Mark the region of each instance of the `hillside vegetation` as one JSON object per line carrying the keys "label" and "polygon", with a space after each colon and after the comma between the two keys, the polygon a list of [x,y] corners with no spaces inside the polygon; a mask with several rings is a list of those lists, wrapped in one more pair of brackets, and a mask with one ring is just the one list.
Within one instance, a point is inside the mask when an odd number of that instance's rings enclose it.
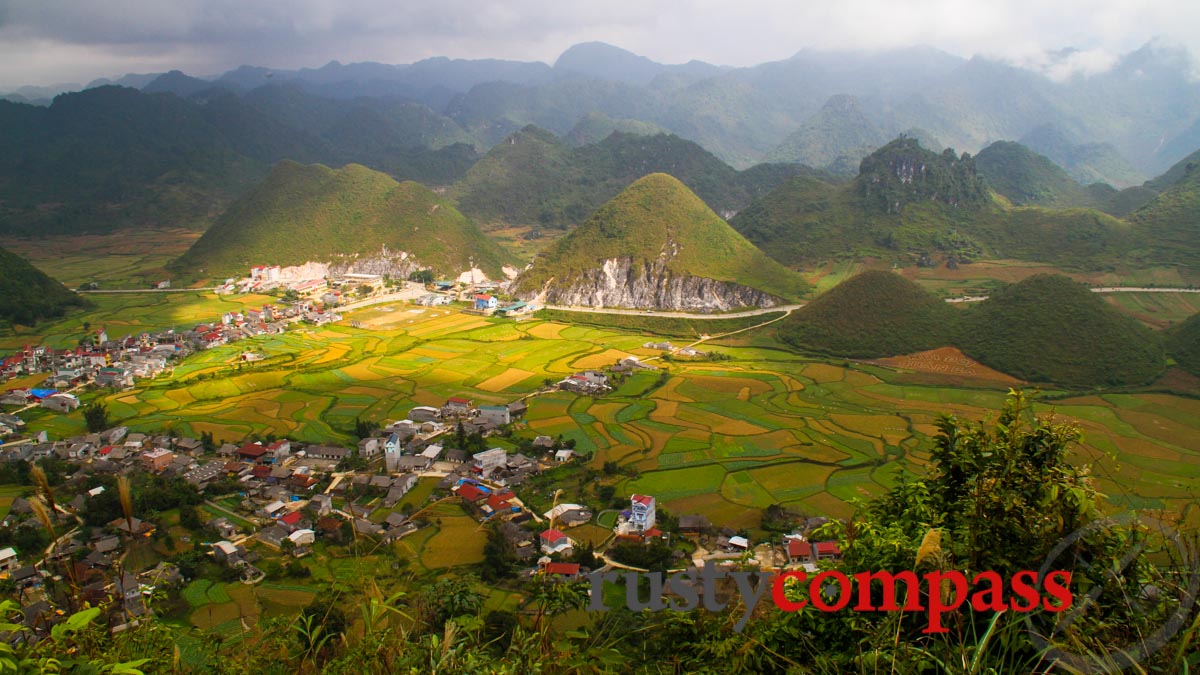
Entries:
{"label": "hillside vegetation", "polygon": [[956,156],[953,150],[948,149],[939,154],[923,148],[916,139],[900,137],[863,159],[853,187],[864,205],[878,213],[897,213],[910,204],[928,202],[939,203],[954,207],[977,208],[989,203],[986,186],[977,173],[973,159],[968,155]]}
{"label": "hillside vegetation", "polygon": [[802,350],[859,358],[873,358],[912,353],[944,346],[950,342],[954,334],[954,323],[958,318],[956,310],[912,281],[888,271],[870,271],[854,276],[825,293],[788,317],[779,328],[779,337],[787,343]]}
{"label": "hillside vegetation", "polygon": [[393,251],[404,251],[443,275],[467,269],[469,261],[496,278],[508,255],[449,203],[416,182],[399,183],[384,174],[353,164],[336,170],[320,165],[303,165],[285,160],[275,167],[269,177],[230,207],[173,267],[180,274],[224,275],[243,272],[254,264],[299,265],[307,261],[330,262],[341,256],[378,253],[384,246]]}
{"label": "hillside vegetation", "polygon": [[1200,166],[1200,150],[1197,150],[1171,166],[1168,170],[1161,175],[1145,183],[1145,187],[1161,192],[1180,182],[1187,175]]}
{"label": "hillside vegetation", "polygon": [[[964,310],[957,310],[911,281],[891,272],[872,270],[848,279],[789,316],[779,328],[779,338],[798,350],[854,358],[874,358],[900,355],[951,345],[990,367],[1031,382],[1081,388],[1143,384],[1162,372],[1165,362],[1162,343],[1157,334],[1108,304],[1085,287],[1062,275],[1037,275],[1001,290],[985,301]],[[1200,354],[1200,320],[1180,327],[1171,342],[1184,359]]]}
{"label": "hillside vegetation", "polygon": [[58,96],[48,108],[0,101],[0,234],[35,235],[98,232],[133,226],[207,227],[235,198],[260,181],[281,158],[338,165],[356,161],[399,178],[438,183],[451,183],[478,159],[468,136],[451,121],[419,105],[373,101],[345,102],[318,98],[293,87],[264,87],[241,98],[223,90],[188,101],[170,93],[150,94],[123,87],[105,86]]}
{"label": "hillside vegetation", "polygon": [[36,268],[23,258],[4,249],[0,249],[0,325],[15,324],[30,326],[43,319],[61,316],[72,308],[81,307],[86,304],[83,298],[65,287]]}
{"label": "hillside vegetation", "polygon": [[1196,314],[1168,330],[1165,336],[1168,354],[1173,358],[1180,367],[1194,375],[1200,376],[1200,314]]}
{"label": "hillside vegetation", "polygon": [[[881,257],[907,265],[941,257],[961,263],[984,257],[1015,258],[1077,268],[1107,267],[1144,245],[1129,224],[1096,210],[1084,208],[1060,209],[1034,205],[1014,207],[991,198],[987,183],[975,171],[975,158],[953,156],[953,152],[933,153],[921,148],[914,139],[903,138],[889,144],[863,161],[860,175],[842,186],[811,177],[793,178],[739,213],[729,223],[775,259],[794,268],[834,258]],[[1198,254],[1196,238],[1181,237],[1174,255],[1179,259]],[[1109,190],[1109,197],[1124,194]]]}
{"label": "hillside vegetation", "polygon": [[999,141],[983,149],[975,158],[979,173],[983,176],[989,187],[1002,195],[1015,205],[1034,205],[1060,208],[1096,206],[1095,195],[1068,175],[1064,170],[1049,159],[1015,142]]}
{"label": "hillside vegetation", "polygon": [[769,258],[736,232],[680,181],[669,175],[657,173],[639,179],[599,209],[584,223],[558,240],[535,259],[533,266],[518,277],[517,288],[526,291],[539,289],[552,277],[557,285],[564,285],[600,268],[607,259],[631,259],[633,267],[664,265],[667,273],[675,277],[696,277],[731,282],[762,291],[783,299],[797,298],[806,286],[800,277]]}
{"label": "hillside vegetation", "polygon": [[888,140],[866,116],[858,99],[852,96],[840,95],[833,97],[812,117],[787,137],[767,156],[771,161],[799,163],[841,174],[852,176],[856,173],[861,160]]}
{"label": "hillside vegetation", "polygon": [[1200,254],[1197,250],[1200,230],[1200,166],[1187,170],[1152,200],[1131,214],[1128,219],[1134,226],[1139,245],[1134,253],[1141,260],[1160,264],[1166,262],[1193,265],[1200,261]]}
{"label": "hillside vegetation", "polygon": [[488,152],[453,188],[451,195],[461,210],[480,223],[498,222],[562,228],[582,222],[603,204],[641,176],[658,172],[670,174],[684,183],[717,212],[735,212],[790,177],[811,171],[798,165],[761,165],[740,173],[694,143],[665,133],[649,136],[617,131],[597,143],[573,148],[550,132],[531,126],[518,131]]}
{"label": "hillside vegetation", "polygon": [[1164,368],[1164,352],[1160,338],[1148,328],[1108,304],[1085,287],[1062,275],[1036,275],[1002,290],[966,312],[962,319],[958,345],[963,352],[989,366],[1023,379],[1079,387],[1143,384],[1151,380]]}
{"label": "hillside vegetation", "polygon": [[669,134],[670,132],[654,123],[640,120],[624,118],[613,118],[599,112],[590,112],[581,118],[576,124],[563,138],[573,147],[598,143],[609,137],[614,132],[645,136],[651,136],[659,134]]}

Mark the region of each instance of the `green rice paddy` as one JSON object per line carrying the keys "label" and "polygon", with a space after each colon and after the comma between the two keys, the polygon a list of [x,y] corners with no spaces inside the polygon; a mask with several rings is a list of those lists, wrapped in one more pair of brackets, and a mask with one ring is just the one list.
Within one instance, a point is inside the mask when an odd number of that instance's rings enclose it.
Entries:
{"label": "green rice paddy", "polygon": [[[557,391],[533,396],[519,434],[560,436],[574,441],[596,467],[610,460],[638,471],[617,488],[653,494],[672,512],[702,512],[717,522],[754,527],[760,508],[778,502],[811,514],[848,516],[854,502],[881,493],[902,470],[918,470],[927,460],[937,418],[945,412],[978,421],[996,412],[1008,387],[982,381],[970,386],[921,378],[869,364],[824,363],[777,349],[719,345],[731,360],[664,363],[670,372],[640,370],[600,400]],[[357,314],[338,325],[295,328],[282,335],[264,336],[192,355],[169,374],[125,392],[100,394],[116,420],[139,432],[170,428],[181,434],[212,432],[218,441],[237,442],[249,434],[287,436],[301,441],[350,443],[355,418],[385,421],[402,418],[414,405],[441,405],[449,396],[465,396],[480,404],[503,404],[537,392],[542,383],[631,354],[646,360],[659,354],[641,347],[655,335],[535,320],[517,323],[464,314],[451,309],[405,308],[405,317],[375,329],[353,327]],[[1094,462],[1096,475],[1114,507],[1174,508],[1189,496],[1200,469],[1200,401],[1166,394],[1131,393],[1064,399],[1040,407],[1081,424],[1086,439],[1076,452],[1080,462]],[[168,318],[181,326],[212,319],[221,308],[262,302],[262,298],[216,299],[184,294],[140,308],[124,307],[127,323],[159,328]],[[478,558],[478,552],[450,548],[430,556],[414,537],[397,548],[424,567],[437,568]],[[36,413],[29,424],[60,436],[81,432],[83,416]],[[265,355],[264,361],[242,365],[236,357],[246,349]],[[65,325],[52,327],[50,340],[78,339]],[[454,533],[457,515],[448,514],[445,531]],[[329,570],[335,580],[350,574],[344,570]]]}

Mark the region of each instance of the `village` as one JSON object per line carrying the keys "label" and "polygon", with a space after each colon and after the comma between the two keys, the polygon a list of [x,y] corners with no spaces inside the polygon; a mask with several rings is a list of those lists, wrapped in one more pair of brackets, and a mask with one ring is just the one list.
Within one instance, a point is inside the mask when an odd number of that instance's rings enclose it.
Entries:
{"label": "village", "polygon": [[[840,556],[835,542],[808,540],[825,519],[797,518],[779,538],[752,542],[747,532],[715,524],[699,514],[673,516],[659,509],[654,495],[632,494],[584,504],[561,502],[555,486],[574,475],[597,474],[573,440],[526,433],[523,419],[532,396],[556,391],[601,398],[634,372],[659,368],[631,355],[603,368],[578,371],[508,404],[478,404],[465,396],[449,396],[441,406],[414,405],[403,419],[365,426],[353,447],[260,436],[231,440],[140,432],[120,425],[61,439],[26,432],[21,413],[37,407],[64,414],[80,408],[80,390],[131,388],[136,379],[158,378],[191,354],[263,335],[280,334],[299,322],[315,327],[342,319],[341,311],[382,299],[430,307],[465,301],[464,313],[522,319],[538,308],[530,302],[501,303],[493,284],[421,280],[397,284],[372,275],[348,275],[334,281],[283,282],[276,267],[254,267],[247,279],[227,282],[223,290],[284,292],[278,302],[228,313],[187,329],[111,337],[103,327],[87,331],[76,348],[29,346],[0,361],[0,379],[46,375],[38,386],[9,389],[0,396],[0,469],[11,483],[34,484],[13,499],[0,540],[0,587],[20,600],[26,625],[39,636],[66,615],[65,596],[107,606],[111,624],[136,623],[154,611],[154,596],[175,594],[198,578],[248,584],[308,575],[302,560],[335,546],[361,552],[364,541],[383,548],[441,522],[428,512],[449,503],[480,525],[471,536],[500,542],[507,576],[572,582],[597,569],[694,569],[710,562],[763,569],[806,567]],[[122,480],[139,488],[134,502],[151,507],[131,513],[117,497]],[[705,358],[705,353],[650,341],[643,347],[679,357]],[[263,357],[247,349],[236,360],[251,365]],[[42,483],[30,477],[34,467],[55,477]]]}
{"label": "village", "polygon": [[[307,278],[289,282],[280,278],[280,266],[254,266],[246,278],[227,280],[217,292],[284,292],[278,302],[224,314],[210,322],[180,330],[172,329],[135,335],[110,336],[103,327],[88,330],[77,346],[64,348],[29,345],[16,352],[0,358],[0,382],[40,374],[48,375],[39,386],[9,389],[0,394],[0,406],[13,406],[19,411],[37,407],[68,414],[81,406],[77,391],[88,386],[121,389],[133,387],[136,379],[153,379],[190,354],[257,336],[283,333],[293,323],[319,326],[342,320],[341,308],[394,300],[429,307],[466,303],[465,313],[521,319],[530,317],[539,307],[535,304],[517,301],[504,304],[493,293],[499,284],[485,280],[475,283],[459,281],[395,282],[380,275],[346,274],[333,280]],[[0,438],[22,431],[23,422],[12,413],[0,417]],[[249,363],[262,358],[253,352],[247,352],[240,357]]]}
{"label": "village", "polygon": [[[28,478],[34,465],[55,474],[57,481],[33,481],[35,494],[15,498],[5,521],[0,561],[0,585],[21,600],[27,627],[41,635],[66,614],[54,603],[66,586],[87,602],[107,604],[114,625],[138,621],[153,610],[149,599],[206,575],[253,585],[282,574],[305,574],[297,561],[313,554],[315,546],[386,545],[433,525],[423,512],[438,504],[455,503],[481,526],[473,536],[501,538],[520,580],[541,576],[570,583],[599,568],[645,569],[645,552],[654,552],[664,569],[703,566],[707,560],[762,569],[806,567],[841,555],[834,541],[809,541],[808,534],[826,519],[800,519],[793,530],[777,540],[753,543],[744,532],[721,527],[698,515],[671,516],[658,509],[655,496],[635,494],[592,505],[562,503],[545,476],[561,481],[564,472],[591,472],[571,441],[543,436],[519,439],[517,452],[487,445],[486,437],[520,428],[527,404],[521,400],[504,405],[478,405],[463,397],[451,397],[440,407],[414,406],[406,417],[374,429],[353,447],[297,443],[286,439],[258,439],[217,445],[212,439],[139,433],[120,426],[55,442],[36,437],[2,447],[0,471]],[[566,378],[554,386],[585,395],[604,395],[609,374],[590,370]],[[136,513],[121,510],[120,481],[130,481],[158,499],[155,509]],[[572,529],[599,522],[603,511],[617,511],[610,536],[598,546],[572,538]],[[176,555],[145,554],[165,540],[171,538]],[[421,500],[405,499],[422,483]]]}

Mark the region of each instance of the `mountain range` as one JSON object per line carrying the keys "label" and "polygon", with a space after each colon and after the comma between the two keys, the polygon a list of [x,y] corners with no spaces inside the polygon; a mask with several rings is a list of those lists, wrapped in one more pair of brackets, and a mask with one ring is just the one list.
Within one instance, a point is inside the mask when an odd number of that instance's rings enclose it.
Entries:
{"label": "mountain range", "polygon": [[730,224],[768,254],[787,265],[797,267],[835,258],[880,256],[903,265],[929,264],[928,255],[940,256],[953,264],[982,258],[1015,258],[1080,269],[1099,269],[1119,260],[1126,263],[1195,265],[1200,262],[1200,240],[1194,226],[1195,214],[1200,213],[1200,171],[1185,169],[1195,161],[1189,157],[1155,182],[1120,191],[1106,185],[1082,186],[1046,158],[1014,143],[994,143],[976,157],[927,150],[915,139],[901,137],[863,159],[857,177],[841,184],[810,175],[792,178],[732,217]]}
{"label": "mountain range", "polygon": [[[337,100],[386,99],[416,103],[451,119],[485,149],[530,123],[564,136],[590,112],[652,124],[700,144],[739,169],[786,153],[789,136],[820,126],[822,108],[852,99],[860,111],[863,130],[874,130],[882,141],[917,128],[946,145],[974,153],[995,140],[1019,140],[1064,165],[1081,183],[1102,180],[1122,189],[1159,173],[1200,146],[1200,88],[1188,53],[1153,41],[1123,56],[1106,72],[1053,79],[1044,74],[980,56],[966,59],[923,46],[872,52],[803,50],[788,59],[742,68],[728,68],[695,61],[679,65],[661,64],[610,45],[589,42],[569,48],[553,63],[435,58],[404,65],[332,62],[319,68],[283,70],[247,65],[206,80],[175,71],[148,81],[145,74],[92,83],[117,84],[189,97],[208,86],[243,95],[262,86],[292,84],[315,96]],[[850,133],[833,155],[852,154],[861,137]],[[30,89],[21,96],[34,101],[40,92]]]}
{"label": "mountain range", "polygon": [[[287,71],[247,65],[209,79],[173,72],[124,76],[37,106],[43,91],[31,89],[0,103],[0,196],[0,234],[94,231],[133,225],[167,224],[202,229],[281,159],[338,166],[354,162],[405,180],[441,187],[459,181],[483,154],[533,124],[565,139],[575,149],[599,147],[612,132],[687,140],[728,165],[719,181],[707,187],[684,175],[680,177],[722,214],[740,210],[762,187],[739,185],[731,172],[765,161],[805,164],[833,175],[854,176],[862,159],[901,133],[931,148],[952,147],[974,153],[999,140],[1017,140],[1062,166],[1077,183],[1105,182],[1118,190],[1135,187],[1192,153],[1200,141],[1200,92],[1187,53],[1152,43],[1126,55],[1105,73],[1059,79],[981,57],[963,59],[924,46],[871,53],[803,50],[789,59],[743,68],[725,68],[699,62],[668,66],[599,42],[569,48],[555,63],[434,58],[407,65],[332,62],[320,68]],[[516,221],[559,225],[578,222],[639,174],[673,170],[669,162],[633,160],[619,179],[595,196],[570,196],[544,207],[513,206]],[[1134,191],[1101,208],[1127,214],[1152,195]],[[495,217],[472,205],[470,186],[455,191],[465,211],[486,220]],[[550,192],[577,192],[592,176],[572,166],[575,186]]]}
{"label": "mountain range", "polygon": [[450,193],[462,211],[481,223],[533,224],[557,228],[578,224],[636,179],[651,173],[668,173],[692,189],[714,210],[730,216],[789,178],[815,172],[799,164],[764,164],[739,172],[691,141],[667,134],[644,135],[615,131],[598,142],[574,148],[547,130],[529,126],[509,136],[471,167]]}

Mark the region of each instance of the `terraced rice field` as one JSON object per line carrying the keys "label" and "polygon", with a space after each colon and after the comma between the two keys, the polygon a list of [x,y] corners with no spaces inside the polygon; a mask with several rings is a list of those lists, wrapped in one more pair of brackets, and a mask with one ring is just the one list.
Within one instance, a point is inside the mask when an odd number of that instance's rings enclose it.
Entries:
{"label": "terraced rice field", "polygon": [[[813,514],[848,515],[855,500],[868,498],[892,484],[901,470],[919,471],[927,461],[938,416],[948,413],[979,421],[999,409],[1011,380],[977,372],[970,378],[908,363],[825,363],[774,348],[718,346],[731,360],[668,363],[669,373],[637,371],[600,400],[559,392],[533,396],[519,435],[543,434],[573,440],[595,467],[609,461],[636,468],[640,475],[625,480],[617,489],[654,494],[672,513],[701,512],[718,522],[753,527],[760,507],[780,502]],[[629,354],[646,354],[640,345],[656,336],[535,320],[515,323],[444,310],[397,310],[409,319],[373,329],[353,327],[354,313],[342,324],[261,337],[194,355],[168,375],[131,391],[102,395],[114,417],[134,430],[174,429],[180,433],[213,432],[218,440],[236,441],[249,434],[274,434],[311,442],[350,442],[354,419],[398,420],[414,405],[441,405],[449,396],[466,396],[481,404],[504,404],[538,391],[545,379],[557,380],[582,368],[599,368]],[[1174,507],[1190,496],[1200,472],[1200,401],[1164,394],[1127,394],[1072,398],[1038,406],[1080,424],[1086,436],[1077,458],[1091,462],[1114,507]],[[430,569],[478,559],[482,538],[459,536],[476,525],[462,513],[446,512],[440,531],[418,534],[396,544],[397,552]],[[32,414],[29,425],[62,436],[83,430],[81,414],[64,415]],[[242,365],[236,357],[245,349],[264,354],[264,361]],[[915,360],[940,364],[956,355],[939,351]],[[480,542],[468,551],[458,539]]]}
{"label": "terraced rice field", "polygon": [[434,506],[427,514],[436,524],[437,532],[425,542],[420,554],[421,564],[428,569],[437,569],[481,562],[483,558],[483,547],[486,539],[478,523],[465,512],[459,503],[447,503]]}

